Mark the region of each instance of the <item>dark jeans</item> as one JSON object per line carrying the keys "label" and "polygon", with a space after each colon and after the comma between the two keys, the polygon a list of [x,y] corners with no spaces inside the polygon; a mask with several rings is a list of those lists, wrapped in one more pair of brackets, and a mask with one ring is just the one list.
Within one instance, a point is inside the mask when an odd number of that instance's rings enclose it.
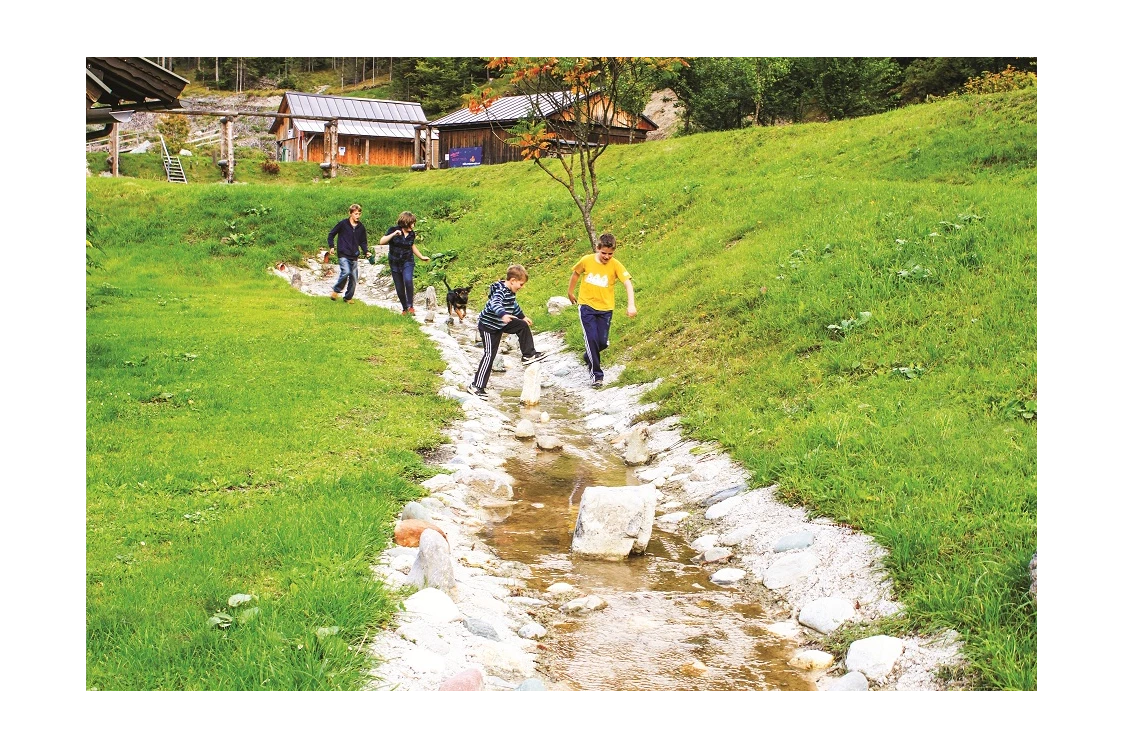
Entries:
{"label": "dark jeans", "polygon": [[585,342],[585,351],[584,358],[593,381],[603,380],[604,373],[601,368],[600,353],[609,346],[608,337],[613,311],[598,311],[586,305],[581,305],[578,310]]}
{"label": "dark jeans", "polygon": [[491,330],[483,327],[479,327],[484,348],[484,353],[472,384],[481,389],[486,388],[494,360],[498,352],[500,340],[504,332],[518,335],[522,355],[527,358],[535,353],[533,336],[529,326],[524,320],[516,318],[498,330]]}
{"label": "dark jeans", "polygon": [[400,267],[390,266],[391,273],[395,287],[396,293],[404,311],[413,306],[414,293],[413,282],[414,263],[410,262]]}

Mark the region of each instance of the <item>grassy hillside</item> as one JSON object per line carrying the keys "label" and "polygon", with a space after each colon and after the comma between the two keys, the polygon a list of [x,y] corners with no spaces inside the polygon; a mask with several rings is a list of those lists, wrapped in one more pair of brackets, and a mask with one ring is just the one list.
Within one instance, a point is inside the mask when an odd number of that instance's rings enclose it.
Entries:
{"label": "grassy hillside", "polygon": [[[980,688],[1036,688],[1036,608],[1028,594],[1027,564],[1036,545],[1036,99],[1024,92],[952,99],[844,122],[708,134],[612,149],[599,161],[602,187],[596,223],[619,237],[618,257],[634,274],[639,317],[616,316],[606,363],[626,361],[629,382],[661,377],[659,414],[679,413],[692,437],[719,440],[753,472],[755,484],[779,483],[784,499],[868,532],[890,551],[887,563],[910,614],[884,630],[955,628],[963,634]],[[374,235],[405,208],[418,214],[424,251],[437,260],[417,277],[420,288],[446,273],[453,284],[494,280],[511,261],[528,265],[532,279],[519,298],[528,310],[543,309],[547,296],[564,295],[570,267],[588,248],[570,198],[530,163],[427,173],[358,168],[329,184],[293,163],[274,178],[248,167],[238,175],[251,184],[174,186],[136,179],[89,179],[90,205],[96,212],[106,266],[90,275],[89,297],[96,302],[106,282],[141,297],[166,284],[194,298],[211,286],[203,317],[237,329],[225,300],[247,283],[267,307],[296,305],[324,324],[343,309],[293,298],[283,285],[261,281],[261,271],[277,259],[294,260],[325,243],[327,229],[357,200]],[[90,513],[101,501],[98,439],[111,420],[90,415]],[[541,327],[562,327],[575,348],[581,339],[575,311],[555,317],[531,312]],[[116,326],[119,317],[94,307],[86,322],[91,346]],[[268,326],[277,344],[308,326],[281,314]],[[441,408],[426,395],[421,432],[432,434]],[[387,349],[367,378],[406,362]],[[432,356],[416,331],[404,330],[421,357]],[[138,353],[121,346],[105,370]],[[298,366],[290,362],[289,387],[299,387]],[[90,364],[91,382],[108,374]],[[102,551],[92,533],[90,556]]]}

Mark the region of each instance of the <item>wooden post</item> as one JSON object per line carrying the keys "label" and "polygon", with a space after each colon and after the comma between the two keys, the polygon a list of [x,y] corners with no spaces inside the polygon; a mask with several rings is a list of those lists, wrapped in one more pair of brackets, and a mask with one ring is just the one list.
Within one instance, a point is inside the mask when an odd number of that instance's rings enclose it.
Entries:
{"label": "wooden post", "polygon": [[427,149],[426,168],[431,169],[435,168],[435,157],[433,134],[433,129],[431,125],[427,125],[426,131],[427,133]]}
{"label": "wooden post", "polygon": [[329,159],[330,167],[330,178],[336,178],[338,171],[338,120],[332,119],[327,126],[330,131],[330,140],[331,150]]}
{"label": "wooden post", "polygon": [[331,121],[331,179],[335,179],[339,174],[339,120],[335,119]]}
{"label": "wooden post", "polygon": [[[363,161],[364,165],[369,165],[369,150],[370,142],[369,138],[364,138],[364,150]],[[364,59],[364,67],[365,65],[365,57]]]}
{"label": "wooden post", "polygon": [[120,124],[114,123],[110,131],[109,143],[110,151],[109,159],[111,172],[113,177],[119,177]]}
{"label": "wooden post", "polygon": [[414,142],[413,163],[415,164],[421,162],[420,126],[415,126]]}
{"label": "wooden post", "polygon": [[222,156],[225,161],[225,175],[227,183],[233,183],[235,166],[233,128],[233,117],[223,117],[219,120],[222,126],[222,144],[221,148]]}

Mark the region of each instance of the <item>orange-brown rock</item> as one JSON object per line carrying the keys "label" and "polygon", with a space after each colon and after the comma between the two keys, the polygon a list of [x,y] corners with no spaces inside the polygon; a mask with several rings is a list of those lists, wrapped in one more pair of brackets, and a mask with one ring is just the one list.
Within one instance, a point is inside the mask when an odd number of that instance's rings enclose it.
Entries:
{"label": "orange-brown rock", "polygon": [[447,540],[447,536],[443,530],[433,523],[425,520],[417,519],[407,519],[399,522],[395,528],[394,539],[397,544],[406,547],[418,547],[421,534],[427,529],[432,529],[440,533]]}

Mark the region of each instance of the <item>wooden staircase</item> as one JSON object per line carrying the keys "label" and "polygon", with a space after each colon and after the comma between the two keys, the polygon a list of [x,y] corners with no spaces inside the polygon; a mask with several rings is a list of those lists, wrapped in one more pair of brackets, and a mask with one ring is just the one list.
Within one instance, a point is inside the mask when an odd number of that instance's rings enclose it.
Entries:
{"label": "wooden staircase", "polygon": [[164,168],[169,182],[186,184],[187,180],[180,160],[178,156],[170,156],[166,144],[162,135],[160,136],[162,148]]}

